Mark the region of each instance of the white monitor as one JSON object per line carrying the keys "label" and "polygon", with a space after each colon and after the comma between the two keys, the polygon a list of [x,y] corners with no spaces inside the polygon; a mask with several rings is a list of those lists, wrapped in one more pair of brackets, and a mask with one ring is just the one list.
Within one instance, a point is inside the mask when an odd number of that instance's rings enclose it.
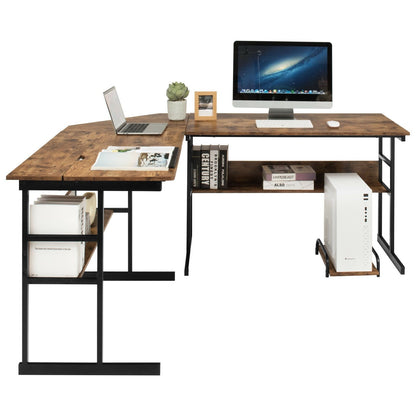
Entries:
{"label": "white monitor", "polygon": [[313,108],[320,109],[332,107],[332,43],[316,42],[281,42],[249,41],[235,41],[234,46],[233,87],[233,105],[237,107],[258,108],[269,108],[269,118],[293,118],[293,108]]}

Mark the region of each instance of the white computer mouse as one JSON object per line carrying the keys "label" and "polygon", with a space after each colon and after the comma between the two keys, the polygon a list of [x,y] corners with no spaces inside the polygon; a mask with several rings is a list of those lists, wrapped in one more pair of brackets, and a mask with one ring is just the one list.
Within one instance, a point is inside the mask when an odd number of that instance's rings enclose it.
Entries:
{"label": "white computer mouse", "polygon": [[331,120],[329,121],[327,121],[327,125],[332,128],[338,128],[340,126],[340,122],[339,121]]}

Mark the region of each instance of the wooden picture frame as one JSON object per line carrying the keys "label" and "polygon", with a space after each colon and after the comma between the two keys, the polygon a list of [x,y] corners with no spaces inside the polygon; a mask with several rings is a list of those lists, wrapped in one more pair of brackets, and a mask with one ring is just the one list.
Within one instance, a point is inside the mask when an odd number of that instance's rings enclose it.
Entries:
{"label": "wooden picture frame", "polygon": [[208,121],[217,119],[217,92],[213,91],[207,91],[203,92],[195,92],[195,120],[202,121]]}

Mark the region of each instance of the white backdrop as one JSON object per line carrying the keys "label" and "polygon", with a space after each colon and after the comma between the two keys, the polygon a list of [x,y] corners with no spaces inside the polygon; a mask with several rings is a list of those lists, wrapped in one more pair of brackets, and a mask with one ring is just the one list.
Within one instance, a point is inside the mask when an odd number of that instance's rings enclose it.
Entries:
{"label": "white backdrop", "polygon": [[[334,112],[381,112],[412,132],[416,130],[412,97],[416,93],[414,79],[413,15],[410,1],[380,2],[348,1],[247,2],[135,1],[21,1],[1,5],[1,108],[2,136],[1,169],[2,217],[0,313],[0,375],[2,383],[0,413],[7,415],[87,415],[91,414],[154,415],[372,415],[415,415],[415,274],[413,246],[415,231],[411,189],[415,148],[413,137],[397,145],[397,217],[396,252],[407,267],[405,276],[400,276],[376,243],[382,264],[382,277],[336,278],[325,279],[322,261],[314,255],[314,239],[323,236],[323,195],[195,195],[194,237],[189,278],[182,276],[185,253],[185,150],[174,182],[165,185],[163,192],[135,195],[135,269],[176,270],[176,283],[105,283],[104,360],[109,361],[162,361],[162,377],[91,377],[17,376],[17,365],[21,358],[21,284],[20,195],[17,182],[4,180],[8,173],[67,125],[109,119],[102,92],[115,84],[127,116],[167,111],[165,91],[171,81],[184,81],[192,91],[187,110],[193,111],[193,90],[217,90],[219,112],[231,112],[232,44],[234,40],[300,40],[329,41],[333,43]],[[95,359],[95,287],[38,286],[30,288],[30,361],[86,361]],[[231,159],[271,157],[305,159],[376,158],[377,140],[290,140],[256,140],[229,142]],[[114,218],[106,232],[105,265],[108,269],[125,267],[125,217]]]}

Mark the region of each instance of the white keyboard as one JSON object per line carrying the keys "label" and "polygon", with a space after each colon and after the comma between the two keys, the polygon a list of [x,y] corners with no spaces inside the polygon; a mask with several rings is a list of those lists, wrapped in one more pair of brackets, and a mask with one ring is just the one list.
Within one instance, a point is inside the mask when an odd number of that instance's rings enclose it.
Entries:
{"label": "white keyboard", "polygon": [[313,123],[309,120],[303,120],[291,119],[285,120],[275,119],[277,120],[271,119],[265,119],[263,120],[256,120],[256,124],[257,128],[313,128]]}

